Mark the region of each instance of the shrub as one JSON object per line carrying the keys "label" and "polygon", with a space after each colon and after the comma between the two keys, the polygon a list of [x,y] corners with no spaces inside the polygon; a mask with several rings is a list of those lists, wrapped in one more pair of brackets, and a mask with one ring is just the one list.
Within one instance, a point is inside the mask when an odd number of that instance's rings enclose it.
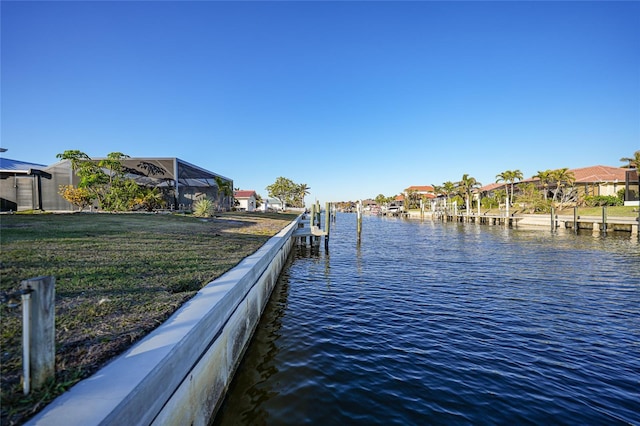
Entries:
{"label": "shrub", "polygon": [[194,208],[193,215],[199,217],[209,217],[213,216],[214,208],[214,203],[210,200],[205,197],[199,200],[194,203]]}
{"label": "shrub", "polygon": [[618,206],[623,205],[623,201],[617,196],[610,195],[608,196],[589,196],[585,197],[585,204],[590,207],[607,206]]}
{"label": "shrub", "polygon": [[157,208],[162,208],[166,203],[164,199],[162,194],[158,188],[142,188],[139,193],[136,199],[136,203],[142,208],[150,212]]}
{"label": "shrub", "polygon": [[485,197],[481,199],[481,204],[482,208],[487,209],[491,209],[500,207],[499,206],[499,201],[494,197]]}
{"label": "shrub", "polygon": [[95,197],[85,188],[79,188],[72,185],[61,185],[59,188],[59,194],[66,200],[72,204],[76,206],[81,210],[90,205],[91,205]]}

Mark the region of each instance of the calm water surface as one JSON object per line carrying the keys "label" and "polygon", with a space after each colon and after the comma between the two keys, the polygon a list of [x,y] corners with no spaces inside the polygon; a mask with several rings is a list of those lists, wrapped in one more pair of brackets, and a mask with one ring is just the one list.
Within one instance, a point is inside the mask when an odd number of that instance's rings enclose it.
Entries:
{"label": "calm water surface", "polygon": [[355,215],[338,215],[328,253],[297,249],[290,265],[284,271],[214,424],[316,425],[371,424],[573,424],[640,424],[640,245],[625,233],[605,236],[483,226],[364,217],[362,245],[355,244]]}

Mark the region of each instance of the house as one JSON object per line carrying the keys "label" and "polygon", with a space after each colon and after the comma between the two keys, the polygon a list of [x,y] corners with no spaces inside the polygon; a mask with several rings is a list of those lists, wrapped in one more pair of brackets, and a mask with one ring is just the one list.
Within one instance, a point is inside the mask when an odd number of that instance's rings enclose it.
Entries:
{"label": "house", "polygon": [[265,212],[272,211],[282,211],[283,206],[281,201],[275,198],[268,198],[264,200],[263,199],[263,203],[261,207],[261,210]]}
{"label": "house", "polygon": [[406,196],[407,204],[406,202],[408,208],[417,208],[421,206],[423,202],[437,198],[434,192],[434,187],[429,185],[425,186],[410,186],[404,190],[404,195]]}
{"label": "house", "polygon": [[376,202],[372,199],[363,199],[362,202],[363,210],[368,211],[370,211],[375,208],[378,207]]}
{"label": "house", "polygon": [[257,193],[253,190],[239,190],[234,192],[234,197],[239,204],[237,207],[240,210],[251,212],[255,211],[257,206]]}
{"label": "house", "polygon": [[[161,191],[167,207],[173,209],[191,209],[193,202],[205,197],[218,201],[219,208],[229,210],[232,206],[232,193],[225,194],[224,187],[233,188],[232,180],[177,158],[127,158],[121,161],[127,176],[142,186],[157,188]],[[50,166],[36,165],[15,160],[1,159],[0,169],[0,195],[3,200],[2,210],[20,210],[39,209],[47,211],[71,211],[75,208],[58,193],[61,185],[77,185],[80,178],[73,172],[70,160],[64,160]],[[98,157],[93,161],[100,161]]]}
{"label": "house", "polygon": [[[607,166],[598,165],[589,167],[569,169],[568,172],[573,174],[575,180],[573,186],[578,189],[578,196],[582,198],[586,196],[604,196],[609,195],[616,196],[618,191],[625,188],[626,175],[629,169]],[[522,184],[532,183],[541,190],[554,191],[556,183],[552,181],[548,182],[543,186],[538,178],[532,177],[514,183],[514,191],[517,196],[518,190],[518,186]],[[510,188],[511,183],[507,182],[499,182],[486,185],[479,189],[479,193],[484,197],[493,195],[498,190],[506,190]]]}
{"label": "house", "polygon": [[493,183],[485,185],[479,188],[476,192],[482,197],[492,197],[495,195],[495,191],[501,190],[505,190],[508,185],[502,182],[498,183]]}
{"label": "house", "polygon": [[405,196],[402,194],[400,194],[395,196],[393,200],[387,207],[387,211],[403,211],[404,209]]}
{"label": "house", "polygon": [[405,189],[404,194],[415,193],[430,199],[436,197],[434,193],[434,187],[429,185],[425,185],[427,186],[411,186]]}
{"label": "house", "polygon": [[44,170],[48,167],[44,165],[32,163],[4,158],[0,158],[0,211],[7,211],[43,210],[43,194],[42,185],[43,179],[47,180],[51,180],[52,176]]}
{"label": "house", "polygon": [[589,167],[574,169],[570,170],[573,174],[575,178],[575,186],[580,189],[579,195],[584,196],[606,196],[611,195],[615,196],[619,190],[625,188],[625,175],[628,169],[616,167],[598,165]]}

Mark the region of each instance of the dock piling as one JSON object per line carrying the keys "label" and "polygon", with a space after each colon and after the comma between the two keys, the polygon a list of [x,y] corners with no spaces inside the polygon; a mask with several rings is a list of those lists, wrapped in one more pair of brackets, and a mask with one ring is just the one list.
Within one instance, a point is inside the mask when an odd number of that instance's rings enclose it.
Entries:
{"label": "dock piling", "polygon": [[330,225],[331,221],[331,214],[330,203],[326,201],[325,206],[325,233],[324,240],[325,252],[328,252],[329,248]]}
{"label": "dock piling", "polygon": [[357,205],[357,242],[359,245],[361,241],[362,221],[362,203],[360,200]]}

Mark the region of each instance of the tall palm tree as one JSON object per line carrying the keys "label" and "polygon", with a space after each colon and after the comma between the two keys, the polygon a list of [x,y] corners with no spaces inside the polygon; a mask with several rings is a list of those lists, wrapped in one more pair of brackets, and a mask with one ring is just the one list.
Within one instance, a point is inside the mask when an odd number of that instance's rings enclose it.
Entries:
{"label": "tall palm tree", "polygon": [[634,157],[630,158],[628,157],[624,157],[619,160],[622,162],[627,162],[628,164],[622,167],[627,168],[636,168],[636,169],[640,168],[640,150],[634,152]]}
{"label": "tall palm tree", "polygon": [[472,177],[467,174],[464,174],[460,182],[458,182],[458,189],[460,193],[464,195],[466,203],[466,213],[468,217],[470,214],[470,201],[473,190],[480,187],[482,185],[476,179]]}
{"label": "tall palm tree", "polygon": [[538,178],[540,181],[540,183],[544,189],[544,200],[547,201],[549,181],[550,182],[551,181],[551,177],[552,171],[548,169],[544,171],[538,171],[536,175],[533,176],[533,178]]}
{"label": "tall palm tree", "polygon": [[512,171],[508,170],[496,175],[496,183],[503,181],[506,183],[510,183],[510,195],[508,190],[507,192],[508,200],[509,205],[512,205],[514,194],[514,184],[516,180],[522,180],[523,176],[522,172],[518,169]]}

